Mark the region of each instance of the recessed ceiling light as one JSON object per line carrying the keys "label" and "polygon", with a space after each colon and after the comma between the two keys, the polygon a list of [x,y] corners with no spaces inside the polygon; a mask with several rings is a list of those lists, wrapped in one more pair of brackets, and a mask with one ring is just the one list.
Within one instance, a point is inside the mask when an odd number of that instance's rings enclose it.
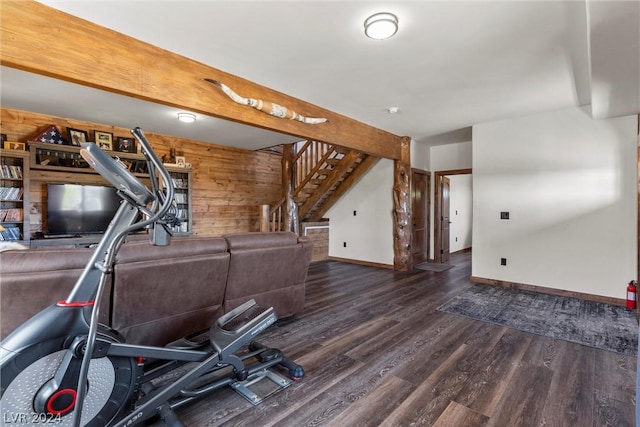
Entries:
{"label": "recessed ceiling light", "polygon": [[196,121],[196,115],[191,113],[186,113],[182,112],[177,114],[178,119],[183,122],[188,123],[192,123]]}
{"label": "recessed ceiling light", "polygon": [[397,107],[390,107],[386,109],[386,112],[390,114],[395,114],[399,112],[399,108]]}
{"label": "recessed ceiling light", "polygon": [[398,19],[396,15],[386,12],[380,12],[382,13],[377,13],[367,18],[364,23],[365,33],[369,38],[380,40],[386,39],[392,37],[398,30]]}

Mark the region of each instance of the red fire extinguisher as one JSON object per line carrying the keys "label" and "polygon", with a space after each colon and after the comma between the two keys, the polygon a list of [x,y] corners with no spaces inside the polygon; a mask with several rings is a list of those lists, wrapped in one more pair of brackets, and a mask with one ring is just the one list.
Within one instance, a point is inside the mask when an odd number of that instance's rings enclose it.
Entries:
{"label": "red fire extinguisher", "polygon": [[636,309],[637,293],[637,286],[636,282],[632,280],[633,281],[630,281],[627,287],[627,292],[626,307],[629,309]]}

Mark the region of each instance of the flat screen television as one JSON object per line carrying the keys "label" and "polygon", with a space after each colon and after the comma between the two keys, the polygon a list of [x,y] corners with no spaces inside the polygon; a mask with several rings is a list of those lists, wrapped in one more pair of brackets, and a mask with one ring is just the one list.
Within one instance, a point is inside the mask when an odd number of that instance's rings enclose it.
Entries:
{"label": "flat screen television", "polygon": [[52,235],[75,235],[103,233],[114,216],[122,200],[118,195],[114,187],[90,185],[62,184],[47,184],[47,234]]}

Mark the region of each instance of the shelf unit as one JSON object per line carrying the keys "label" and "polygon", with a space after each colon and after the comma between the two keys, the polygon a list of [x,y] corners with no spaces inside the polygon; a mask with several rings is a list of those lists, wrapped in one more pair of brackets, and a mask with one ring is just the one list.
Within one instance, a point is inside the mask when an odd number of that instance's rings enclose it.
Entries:
{"label": "shelf unit", "polygon": [[[37,184],[42,185],[48,182],[65,183],[95,183],[87,178],[91,175],[98,175],[80,155],[80,147],[74,146],[50,144],[35,142],[29,142],[29,150],[30,156],[29,161],[31,169],[36,171],[35,175],[38,175]],[[187,168],[166,165],[167,169],[174,180],[176,204],[178,215],[182,222],[180,226],[172,228],[174,235],[192,235],[192,215],[191,170]],[[147,184],[148,174],[146,160],[143,154],[110,151],[104,150],[110,156],[117,159],[127,167],[131,173],[138,177]],[[89,174],[80,179],[81,174]],[[43,206],[42,211],[47,210]]]}
{"label": "shelf unit", "polygon": [[181,220],[181,224],[176,227],[171,227],[172,231],[175,235],[188,235],[192,234],[192,211],[191,170],[186,168],[172,167],[165,165],[172,178],[175,190],[175,194],[174,198],[177,210],[177,217]]}
{"label": "shelf unit", "polygon": [[29,225],[29,176],[30,172],[29,163],[29,153],[25,151],[0,149],[0,225],[5,230],[0,232],[0,240],[22,241],[30,239]]}
{"label": "shelf unit", "polygon": [[[65,172],[73,172],[96,173],[82,157],[80,154],[80,148],[81,147],[33,142],[29,142],[30,158],[30,164],[32,169]],[[112,157],[118,159],[128,167],[129,171],[138,176],[148,176],[147,167],[145,157],[141,154],[111,151],[104,151]]]}

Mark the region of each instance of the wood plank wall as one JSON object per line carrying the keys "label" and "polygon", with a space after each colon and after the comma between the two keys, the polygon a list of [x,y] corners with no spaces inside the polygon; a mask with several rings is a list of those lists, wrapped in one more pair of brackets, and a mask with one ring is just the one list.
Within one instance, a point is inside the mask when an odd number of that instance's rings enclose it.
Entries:
{"label": "wood plank wall", "polygon": [[[325,260],[329,258],[328,252],[329,248],[329,221],[324,221],[320,222],[306,222],[302,223],[302,232],[313,244],[313,248],[311,262]],[[321,227],[328,227],[326,228],[319,228]]]}
{"label": "wood plank wall", "polygon": [[[258,213],[260,204],[273,204],[282,197],[281,178],[281,157],[275,154],[239,149],[145,132],[147,137],[159,155],[168,154],[171,147],[182,150],[187,161],[193,165],[192,173],[193,229],[196,235],[216,236],[228,233],[258,231]],[[0,131],[8,136],[8,140],[26,142],[49,125],[54,124],[65,134],[67,127],[88,130],[91,140],[95,130],[110,132],[116,136],[131,136],[129,129],[24,111],[0,108]],[[86,183],[100,179],[94,175],[78,173],[49,173],[40,175],[31,185],[31,232],[42,231],[41,210],[45,207],[43,197],[46,180]]]}

